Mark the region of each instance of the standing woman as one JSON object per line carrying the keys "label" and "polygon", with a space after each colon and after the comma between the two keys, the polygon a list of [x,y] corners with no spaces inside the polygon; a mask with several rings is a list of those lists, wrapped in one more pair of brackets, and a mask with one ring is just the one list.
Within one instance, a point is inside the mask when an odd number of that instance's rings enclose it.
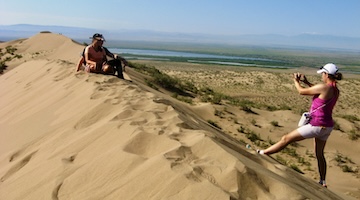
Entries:
{"label": "standing woman", "polygon": [[[338,72],[338,68],[334,63],[329,63],[316,72],[322,75],[322,83],[314,85],[310,83],[304,75],[298,73],[294,73],[293,78],[296,89],[302,95],[312,95],[313,98],[310,110],[311,116],[310,123],[300,127],[284,136],[275,144],[264,150],[256,150],[260,154],[264,154],[268,155],[279,152],[292,142],[299,141],[309,138],[314,138],[315,142],[315,152],[318,163],[318,170],[320,175],[320,179],[319,183],[326,188],[325,176],[326,178],[326,161],[324,155],[324,148],[327,140],[330,134],[333,129],[334,123],[332,116],[332,112],[339,96],[339,90],[336,85],[336,80],[342,80],[342,74]],[[310,87],[305,88],[300,85],[300,81],[301,81]]]}

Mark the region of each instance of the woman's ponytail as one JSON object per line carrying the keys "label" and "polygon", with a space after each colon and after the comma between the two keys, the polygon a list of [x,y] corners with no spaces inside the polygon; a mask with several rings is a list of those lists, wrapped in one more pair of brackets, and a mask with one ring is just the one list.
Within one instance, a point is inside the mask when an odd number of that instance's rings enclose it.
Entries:
{"label": "woman's ponytail", "polygon": [[336,80],[342,80],[343,76],[342,73],[337,72],[334,77]]}

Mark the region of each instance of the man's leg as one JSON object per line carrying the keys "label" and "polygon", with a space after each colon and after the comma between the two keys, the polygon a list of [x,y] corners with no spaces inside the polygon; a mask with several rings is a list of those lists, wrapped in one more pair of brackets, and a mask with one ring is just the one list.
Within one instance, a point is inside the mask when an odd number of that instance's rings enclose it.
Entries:
{"label": "man's leg", "polygon": [[116,59],[112,60],[111,60],[107,62],[109,65],[114,66],[115,70],[116,68],[117,73],[117,77],[123,79],[124,79],[123,74],[122,65],[120,60]]}

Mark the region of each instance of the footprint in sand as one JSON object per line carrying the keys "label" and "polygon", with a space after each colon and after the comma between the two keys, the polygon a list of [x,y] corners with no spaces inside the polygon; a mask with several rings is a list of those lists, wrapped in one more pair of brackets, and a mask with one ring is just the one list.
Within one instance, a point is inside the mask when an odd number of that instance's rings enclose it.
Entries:
{"label": "footprint in sand", "polygon": [[61,187],[63,183],[64,182],[62,182],[58,184],[54,189],[52,193],[52,200],[58,200],[59,199],[58,195]]}
{"label": "footprint in sand", "polygon": [[217,184],[216,179],[211,174],[204,172],[204,170],[200,167],[194,167],[192,172],[191,172],[187,174],[186,175],[187,178],[196,182],[201,182],[204,178],[213,184]]}
{"label": "footprint in sand", "polygon": [[124,110],[113,118],[111,121],[116,121],[128,119],[132,117],[133,117],[133,115],[137,112],[131,109],[126,109]]}
{"label": "footprint in sand", "polygon": [[73,154],[75,155],[72,155],[66,158],[63,158],[62,161],[66,163],[73,163],[74,162],[77,155],[78,154]]}
{"label": "footprint in sand", "polygon": [[22,154],[24,150],[20,150],[16,152],[10,156],[9,161],[9,162],[13,162],[14,161]]}
{"label": "footprint in sand", "polygon": [[[7,171],[3,177],[0,178],[1,182],[4,182],[6,180],[21,169],[30,161],[32,157],[37,151],[35,151],[31,153],[18,162],[12,167]],[[12,158],[14,156],[13,154]]]}
{"label": "footprint in sand", "polygon": [[99,121],[110,114],[111,113],[113,109],[111,106],[107,106],[106,104],[99,104],[99,105],[92,109],[81,118],[74,127],[76,129],[80,129],[85,128],[97,123]]}
{"label": "footprint in sand", "polygon": [[177,142],[173,140],[172,140],[165,136],[161,136],[145,132],[140,132],[129,141],[125,146],[123,150],[129,153],[135,154],[146,158],[152,157],[158,155],[165,154],[163,153],[168,152],[175,148],[178,148],[181,144]]}
{"label": "footprint in sand", "polygon": [[170,161],[171,161],[171,168],[176,171],[182,171],[186,172],[185,175],[188,179],[196,182],[200,182],[204,180],[207,180],[213,184],[217,184],[217,182],[215,178],[212,174],[205,172],[203,168],[198,165],[205,165],[209,164],[208,161],[200,159],[194,155],[193,154],[191,150],[191,148],[182,146],[177,149],[172,151],[165,154],[164,153],[164,157]]}

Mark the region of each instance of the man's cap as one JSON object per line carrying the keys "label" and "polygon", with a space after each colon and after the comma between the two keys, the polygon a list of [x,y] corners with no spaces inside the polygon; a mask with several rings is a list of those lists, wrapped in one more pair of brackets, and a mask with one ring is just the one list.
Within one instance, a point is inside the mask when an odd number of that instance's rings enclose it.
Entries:
{"label": "man's cap", "polygon": [[93,39],[105,41],[105,39],[102,34],[96,33],[91,37],[89,38],[92,39]]}
{"label": "man's cap", "polygon": [[329,63],[325,65],[316,72],[319,74],[320,74],[324,72],[328,74],[334,75],[338,72],[338,68],[335,64],[331,63]]}

